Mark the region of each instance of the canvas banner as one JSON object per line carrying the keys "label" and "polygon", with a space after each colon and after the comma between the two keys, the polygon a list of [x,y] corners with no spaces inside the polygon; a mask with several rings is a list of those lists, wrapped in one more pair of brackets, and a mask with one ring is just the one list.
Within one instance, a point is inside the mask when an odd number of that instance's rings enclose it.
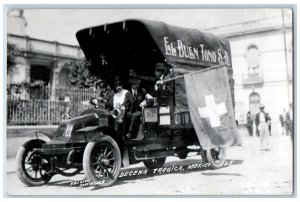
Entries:
{"label": "canvas banner", "polygon": [[232,103],[230,90],[229,86],[227,70],[226,66],[221,66],[217,68],[208,69],[190,74],[185,74],[184,77],[187,95],[189,109],[192,121],[200,143],[204,150],[214,148],[228,146],[233,146],[241,144],[241,140],[238,133],[234,115],[234,111]]}

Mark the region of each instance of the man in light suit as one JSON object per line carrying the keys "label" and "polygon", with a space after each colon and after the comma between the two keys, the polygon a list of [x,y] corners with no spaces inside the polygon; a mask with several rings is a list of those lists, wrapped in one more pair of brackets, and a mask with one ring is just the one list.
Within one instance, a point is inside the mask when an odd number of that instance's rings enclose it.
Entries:
{"label": "man in light suit", "polygon": [[265,150],[268,151],[270,150],[269,145],[269,130],[268,125],[271,120],[269,114],[264,111],[265,106],[262,103],[259,108],[260,110],[260,112],[256,114],[255,121],[255,123],[258,129],[260,137],[261,150]]}
{"label": "man in light suit", "polygon": [[115,89],[116,93],[114,94],[112,106],[114,107],[112,108],[117,108],[124,109],[125,111],[125,115],[127,115],[127,113],[131,111],[133,102],[133,97],[131,93],[127,90],[123,88],[124,84],[120,79],[119,77],[115,77],[114,81],[115,85]]}

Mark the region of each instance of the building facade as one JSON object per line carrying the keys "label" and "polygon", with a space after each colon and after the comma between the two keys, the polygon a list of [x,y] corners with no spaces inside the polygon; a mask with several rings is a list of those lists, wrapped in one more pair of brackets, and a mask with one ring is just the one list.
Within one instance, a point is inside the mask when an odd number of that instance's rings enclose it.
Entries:
{"label": "building facade", "polygon": [[279,115],[283,113],[284,109],[288,111],[289,105],[293,103],[293,42],[292,11],[287,9],[283,10],[278,9],[278,15],[271,18],[257,20],[214,28],[205,31],[211,32],[229,39],[232,52],[232,60],[235,83],[235,87],[236,119],[243,124],[247,124],[247,112],[251,111],[252,119],[259,110],[259,104],[265,104],[265,109],[270,115],[272,119],[272,125],[275,131],[279,128]]}
{"label": "building facade", "polygon": [[[278,14],[272,17],[210,28],[203,31],[227,38],[230,42],[232,53],[232,62],[234,74],[235,86],[235,115],[239,123],[244,124],[247,122],[247,112],[250,111],[253,118],[257,112],[260,104],[264,104],[272,119],[272,124],[276,128],[279,124],[279,115],[283,113],[284,108],[287,110],[290,103],[293,103],[293,28],[292,23],[293,15],[291,10],[287,9],[282,10],[278,9]],[[48,100],[57,101],[64,100],[62,93],[58,93],[58,88],[68,88],[68,75],[70,71],[69,61],[80,60],[83,58],[83,54],[78,46],[72,46],[56,42],[49,41],[31,38],[26,35],[26,20],[23,16],[22,10],[13,10],[9,13],[8,20],[8,42],[14,44],[26,54],[17,58],[17,63],[8,74],[7,84],[12,84],[25,82],[33,84],[43,83],[50,93],[47,93],[48,97],[43,97]],[[38,88],[36,91],[23,93],[22,99],[38,99],[41,94]]]}
{"label": "building facade", "polygon": [[[67,77],[70,71],[70,62],[80,60],[84,57],[80,47],[60,43],[56,42],[32,38],[26,35],[26,27],[27,23],[25,17],[24,19],[22,10],[13,10],[9,12],[8,21],[8,32],[7,39],[8,43],[17,46],[15,47],[23,53],[16,58],[16,63],[8,70],[7,84],[12,84],[29,83],[33,85],[43,84],[45,86],[50,87],[50,95],[49,99],[56,101],[57,97],[55,94],[57,88],[68,88]],[[30,93],[23,90],[22,99],[30,99],[35,98],[39,100],[38,93]]]}
{"label": "building facade", "polygon": [[8,15],[8,31],[7,40],[8,44],[13,45],[20,53],[15,57],[14,62],[7,70],[7,89],[8,94],[7,105],[7,125],[49,125],[58,124],[61,120],[62,115],[66,112],[67,108],[76,114],[82,111],[78,102],[89,99],[94,93],[88,89],[79,89],[71,85],[68,78],[72,67],[71,62],[82,61],[84,56],[79,46],[74,46],[56,42],[32,38],[26,35],[26,27],[27,23],[22,10],[11,10]]}

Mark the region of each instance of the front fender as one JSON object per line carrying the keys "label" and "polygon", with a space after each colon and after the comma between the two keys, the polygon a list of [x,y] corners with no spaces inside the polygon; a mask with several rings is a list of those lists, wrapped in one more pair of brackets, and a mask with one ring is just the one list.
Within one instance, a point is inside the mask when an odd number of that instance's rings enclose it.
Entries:
{"label": "front fender", "polygon": [[119,147],[122,154],[125,146],[125,143],[121,136],[115,129],[108,126],[93,126],[89,127],[86,127],[76,131],[72,136],[71,141],[72,143],[83,142],[83,141],[87,143],[88,142],[94,141],[98,138],[105,135],[110,136],[116,141]]}
{"label": "front fender", "polygon": [[48,130],[45,130],[41,131],[36,131],[34,132],[37,138],[38,136],[39,138],[40,134],[42,134],[42,135],[47,137],[51,140],[55,137],[56,133],[53,131]]}
{"label": "front fender", "polygon": [[125,149],[125,144],[124,140],[123,140],[121,135],[114,129],[110,127],[104,126],[100,127],[98,129],[99,133],[100,131],[103,135],[107,135],[112,137],[117,143],[120,149],[122,155],[123,155],[124,147]]}

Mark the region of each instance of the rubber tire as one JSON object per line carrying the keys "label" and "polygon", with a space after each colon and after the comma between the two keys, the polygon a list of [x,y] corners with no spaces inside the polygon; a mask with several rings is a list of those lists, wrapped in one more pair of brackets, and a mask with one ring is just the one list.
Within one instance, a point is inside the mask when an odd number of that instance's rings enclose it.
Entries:
{"label": "rubber tire", "polygon": [[162,158],[148,159],[143,161],[144,164],[146,168],[150,169],[150,170],[162,167],[165,163],[166,159],[166,157],[160,157]]}
{"label": "rubber tire", "polygon": [[108,136],[103,136],[105,137],[98,138],[97,140],[89,142],[86,147],[84,151],[83,160],[83,168],[86,178],[92,180],[90,181],[96,182],[99,180],[94,176],[94,173],[90,165],[91,164],[91,160],[93,149],[99,144],[108,144],[112,146],[116,160],[116,169],[114,173],[113,174],[114,179],[108,182],[98,183],[97,184],[97,186],[102,187],[112,186],[117,180],[120,173],[121,167],[121,155],[120,150],[117,143],[116,142],[112,137]]}
{"label": "rubber tire", "polygon": [[17,163],[16,172],[18,177],[21,181],[23,183],[28,186],[40,186],[46,184],[51,180],[52,176],[53,175],[50,175],[46,178],[41,181],[33,181],[27,177],[24,170],[23,169],[23,161],[29,151],[35,148],[41,148],[42,144],[45,144],[46,142],[42,140],[36,139],[35,139],[27,142],[20,147],[17,153],[16,158]]}
{"label": "rubber tire", "polygon": [[208,162],[209,164],[210,162],[210,168],[213,169],[217,169],[223,167],[226,161],[226,149],[224,147],[220,147],[220,152],[222,152],[222,159],[218,163],[213,160],[212,154],[211,150],[212,150],[214,149],[207,150],[206,151],[206,158]]}

